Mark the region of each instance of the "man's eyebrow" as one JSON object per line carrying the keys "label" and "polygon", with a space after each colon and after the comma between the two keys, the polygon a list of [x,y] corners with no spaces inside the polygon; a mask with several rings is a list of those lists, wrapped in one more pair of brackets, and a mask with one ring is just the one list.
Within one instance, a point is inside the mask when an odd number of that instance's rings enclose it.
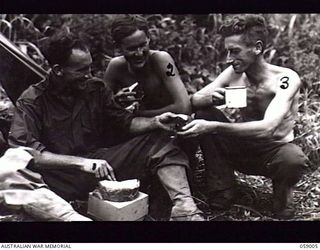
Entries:
{"label": "man's eyebrow", "polygon": [[129,46],[128,48],[130,49],[139,47],[139,46],[147,44],[147,42],[145,41],[143,42],[142,42],[136,45]]}
{"label": "man's eyebrow", "polygon": [[226,48],[229,50],[238,50],[240,48],[236,46],[231,46]]}

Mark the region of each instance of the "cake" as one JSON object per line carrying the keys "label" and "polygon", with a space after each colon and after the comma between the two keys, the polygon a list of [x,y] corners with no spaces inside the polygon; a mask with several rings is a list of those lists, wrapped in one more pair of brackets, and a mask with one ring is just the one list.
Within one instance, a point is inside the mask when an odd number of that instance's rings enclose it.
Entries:
{"label": "cake", "polygon": [[117,181],[112,181],[104,180],[99,182],[97,190],[100,194],[102,199],[111,201],[116,202],[121,202],[134,200],[138,195],[140,183],[138,179],[131,179],[133,180]]}

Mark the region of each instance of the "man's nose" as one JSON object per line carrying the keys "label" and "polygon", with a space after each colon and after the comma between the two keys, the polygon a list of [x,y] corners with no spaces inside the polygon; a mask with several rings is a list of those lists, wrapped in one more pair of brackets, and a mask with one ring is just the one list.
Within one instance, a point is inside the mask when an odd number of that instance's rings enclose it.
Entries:
{"label": "man's nose", "polygon": [[234,60],[234,58],[230,56],[229,52],[226,59],[226,63],[228,64],[232,64]]}
{"label": "man's nose", "polygon": [[143,55],[143,48],[138,48],[135,52],[135,56],[139,56]]}

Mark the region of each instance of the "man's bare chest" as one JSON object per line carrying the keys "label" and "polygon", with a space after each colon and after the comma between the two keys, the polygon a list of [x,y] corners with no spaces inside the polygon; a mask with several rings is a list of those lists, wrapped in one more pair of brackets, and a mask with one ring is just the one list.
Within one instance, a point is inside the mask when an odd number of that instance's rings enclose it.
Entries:
{"label": "man's bare chest", "polygon": [[128,87],[137,82],[139,83],[139,87],[143,89],[144,92],[149,93],[153,93],[158,91],[164,88],[164,83],[163,85],[162,81],[158,75],[154,73],[150,72],[151,73],[143,74],[129,74],[123,75],[119,81],[123,85],[120,87],[125,88],[123,87]]}
{"label": "man's bare chest", "polygon": [[250,114],[257,118],[263,116],[267,108],[272,100],[275,96],[277,88],[276,83],[271,81],[268,81],[257,84],[253,84],[248,81],[244,79],[237,79],[239,80],[233,82],[230,86],[246,86],[247,94],[247,107],[243,110],[246,114],[250,116]]}

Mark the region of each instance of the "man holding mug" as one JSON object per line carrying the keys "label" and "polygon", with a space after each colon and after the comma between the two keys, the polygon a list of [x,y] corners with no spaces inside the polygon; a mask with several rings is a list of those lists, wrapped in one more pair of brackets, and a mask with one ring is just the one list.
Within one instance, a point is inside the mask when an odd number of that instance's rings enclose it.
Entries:
{"label": "man holding mug", "polygon": [[[249,174],[262,175],[272,179],[273,187],[273,212],[277,217],[286,218],[293,216],[294,210],[289,205],[292,188],[300,179],[307,164],[307,158],[298,146],[292,143],[294,136],[293,132],[294,124],[298,109],[299,88],[302,84],[297,73],[290,69],[270,64],[263,59],[263,52],[266,46],[267,30],[264,18],[258,15],[235,16],[225,22],[220,31],[225,40],[225,45],[227,52],[227,63],[231,65],[225,70],[211,83],[192,96],[192,105],[199,110],[196,115],[196,119],[184,126],[179,134],[186,137],[195,137],[199,136],[201,149],[203,151],[207,174],[209,200],[209,204],[212,208],[225,209],[231,206],[234,195],[235,178],[234,169]],[[223,105],[228,98],[227,107],[237,107],[237,101],[232,105],[231,91],[242,91],[242,95],[234,94],[237,98],[246,98],[245,102],[238,100],[241,116],[240,122],[232,123],[214,106]],[[227,99],[225,95],[229,95]]]}

